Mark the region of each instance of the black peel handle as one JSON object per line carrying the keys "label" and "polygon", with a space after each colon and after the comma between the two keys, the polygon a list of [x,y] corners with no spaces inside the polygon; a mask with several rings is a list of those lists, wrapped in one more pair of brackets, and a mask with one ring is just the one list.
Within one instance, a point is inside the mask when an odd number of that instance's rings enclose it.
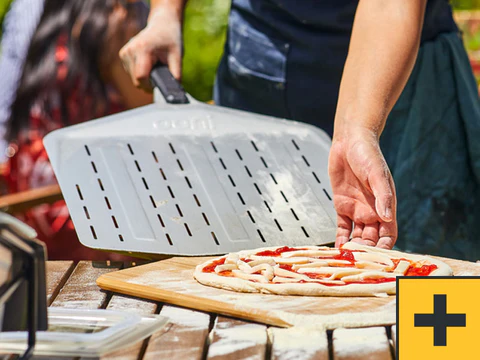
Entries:
{"label": "black peel handle", "polygon": [[190,103],[183,88],[179,82],[175,79],[169,70],[167,65],[157,63],[153,68],[150,74],[150,78],[153,85],[159,89],[168,104],[185,104]]}

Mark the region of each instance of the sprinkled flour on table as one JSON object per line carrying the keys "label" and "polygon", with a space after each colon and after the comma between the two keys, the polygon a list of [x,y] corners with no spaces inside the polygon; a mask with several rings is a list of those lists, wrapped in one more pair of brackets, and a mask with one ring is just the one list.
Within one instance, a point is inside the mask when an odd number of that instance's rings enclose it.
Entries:
{"label": "sprinkled flour on table", "polygon": [[333,345],[335,353],[335,357],[342,358],[357,358],[361,359],[374,358],[384,358],[380,355],[386,353],[390,359],[390,349],[386,332],[384,327],[373,327],[375,328],[352,329],[338,329],[333,332]]}
{"label": "sprinkled flour on table", "polygon": [[272,348],[272,353],[273,357],[285,360],[310,359],[317,358],[324,358],[328,357],[328,342],[326,333],[322,331],[317,331],[305,328],[297,327],[282,329],[272,327],[268,329],[268,331],[271,338]]}
{"label": "sprinkled flour on table", "polygon": [[[217,323],[213,334],[214,342],[210,345],[208,355],[210,357],[221,356],[254,347],[260,344],[265,344],[267,341],[267,335],[264,326],[256,324],[251,324],[237,325],[232,327],[224,327]],[[228,323],[224,325],[228,326]]]}

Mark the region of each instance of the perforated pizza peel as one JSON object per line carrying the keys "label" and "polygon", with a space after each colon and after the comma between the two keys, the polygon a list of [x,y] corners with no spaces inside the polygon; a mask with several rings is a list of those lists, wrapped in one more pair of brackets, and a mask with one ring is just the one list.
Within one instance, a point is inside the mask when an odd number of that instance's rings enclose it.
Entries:
{"label": "perforated pizza peel", "polygon": [[44,143],[80,240],[85,246],[106,250],[150,254],[205,255],[238,251],[242,249],[282,245],[296,246],[333,243],[335,234],[335,215],[327,169],[330,140],[326,133],[310,125],[200,103],[186,95],[164,67],[155,69],[155,82],[167,100],[100,119],[54,131],[45,137]]}

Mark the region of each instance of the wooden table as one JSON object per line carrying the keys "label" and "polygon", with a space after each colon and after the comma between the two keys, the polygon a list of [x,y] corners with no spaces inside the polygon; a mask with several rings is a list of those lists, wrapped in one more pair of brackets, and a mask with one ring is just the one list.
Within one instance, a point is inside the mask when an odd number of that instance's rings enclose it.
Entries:
{"label": "wooden table", "polygon": [[96,279],[104,273],[118,270],[131,264],[82,261],[76,264],[70,261],[49,261],[47,265],[47,293],[49,306],[90,309],[102,308],[126,311],[142,314],[159,314],[169,317],[170,323],[166,329],[131,347],[102,357],[101,359],[167,359],[171,360],[178,359],[247,359],[251,360],[260,359],[333,359],[337,360],[368,359],[379,360],[394,359],[394,350],[395,328],[381,327],[354,329],[341,329],[330,332],[311,331],[298,328],[283,329],[186,309],[103,291],[95,283]]}

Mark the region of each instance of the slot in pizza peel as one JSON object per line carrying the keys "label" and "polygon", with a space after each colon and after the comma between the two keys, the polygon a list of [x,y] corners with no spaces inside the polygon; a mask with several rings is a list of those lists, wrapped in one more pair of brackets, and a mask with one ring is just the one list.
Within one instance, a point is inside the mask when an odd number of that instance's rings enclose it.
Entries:
{"label": "slot in pizza peel", "polygon": [[45,137],[44,144],[73,221],[81,243],[88,247],[151,257],[159,254],[182,255],[213,255],[253,248],[282,245],[297,246],[332,243],[335,238],[336,218],[327,168],[330,139],[326,133],[311,125],[200,103],[187,94],[165,66],[159,65],[152,71],[151,80],[156,86],[154,104],[54,131]]}

